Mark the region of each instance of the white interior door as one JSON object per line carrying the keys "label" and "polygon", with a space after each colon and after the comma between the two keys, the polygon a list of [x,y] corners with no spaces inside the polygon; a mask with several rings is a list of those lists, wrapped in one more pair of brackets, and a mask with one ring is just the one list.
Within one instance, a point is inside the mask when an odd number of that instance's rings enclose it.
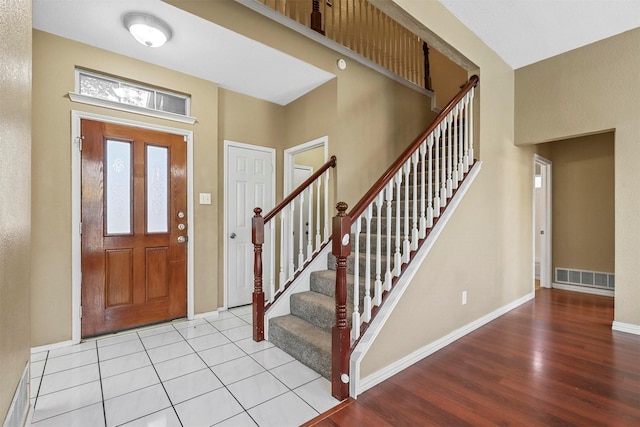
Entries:
{"label": "white interior door", "polygon": [[[253,269],[254,253],[252,241],[252,225],[253,209],[261,206],[264,216],[274,205],[274,186],[275,174],[273,150],[241,144],[227,144],[226,161],[227,186],[226,190],[227,256],[226,276],[227,288],[227,307],[234,307],[252,303],[253,281]],[[263,261],[263,278],[269,278],[269,264]],[[262,250],[269,247],[266,240]],[[266,294],[269,287],[264,287]],[[269,234],[265,233],[265,241]]]}

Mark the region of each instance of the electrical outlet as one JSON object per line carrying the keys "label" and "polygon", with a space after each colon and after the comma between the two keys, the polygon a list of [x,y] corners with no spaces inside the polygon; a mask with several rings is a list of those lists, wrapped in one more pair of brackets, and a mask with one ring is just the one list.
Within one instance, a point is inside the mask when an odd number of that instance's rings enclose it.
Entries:
{"label": "electrical outlet", "polygon": [[467,303],[467,291],[463,291],[462,294],[462,305],[466,305]]}
{"label": "electrical outlet", "polygon": [[199,193],[199,201],[201,205],[209,205],[212,203],[211,200],[211,193]]}

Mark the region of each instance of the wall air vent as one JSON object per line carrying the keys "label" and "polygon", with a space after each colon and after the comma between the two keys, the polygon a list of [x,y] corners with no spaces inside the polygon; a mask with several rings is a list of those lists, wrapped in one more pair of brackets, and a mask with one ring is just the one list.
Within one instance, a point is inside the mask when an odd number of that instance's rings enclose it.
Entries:
{"label": "wall air vent", "polygon": [[555,282],[559,283],[589,287],[613,290],[615,286],[614,277],[614,273],[598,272],[583,270],[579,270],[563,268],[555,268]]}

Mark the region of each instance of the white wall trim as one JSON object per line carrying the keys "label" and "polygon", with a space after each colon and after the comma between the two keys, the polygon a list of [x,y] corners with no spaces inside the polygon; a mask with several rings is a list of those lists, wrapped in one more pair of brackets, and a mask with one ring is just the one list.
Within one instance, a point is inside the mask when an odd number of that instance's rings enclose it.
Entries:
{"label": "white wall trim", "polygon": [[74,92],[69,92],[68,95],[70,99],[74,102],[106,108],[138,114],[168,120],[189,124],[195,124],[197,119],[194,117],[158,110],[138,106],[129,104],[125,104],[115,101],[97,98]]}
{"label": "white wall trim", "polygon": [[36,354],[41,352],[54,350],[70,346],[77,344],[72,340],[66,340],[68,341],[64,341],[50,344],[31,348],[31,354]]}
{"label": "white wall trim", "polygon": [[228,184],[228,151],[229,147],[236,147],[270,153],[273,167],[272,182],[272,200],[275,207],[276,177],[276,152],[275,148],[260,146],[239,142],[228,140],[224,140],[224,144],[223,163],[224,167],[223,178],[223,200],[224,204],[223,237],[223,275],[224,289],[223,306],[218,309],[218,311],[228,310],[228,296],[229,292],[228,279],[228,271],[227,267],[228,261],[228,241],[227,236],[229,235],[228,226],[228,199],[229,195],[227,190]]}
{"label": "white wall trim", "polygon": [[479,173],[483,163],[479,160],[471,169],[451,200],[447,203],[447,208],[438,220],[412,261],[394,286],[389,295],[362,337],[350,357],[350,396],[354,398],[364,390],[360,376],[360,363],[368,351],[405,291],[451,217],[466,193]]}
{"label": "white wall trim", "polygon": [[218,318],[221,310],[217,310],[213,311],[201,313],[196,314],[189,318],[189,320],[193,320],[195,319],[212,317],[213,318]]}
{"label": "white wall trim", "polygon": [[361,380],[359,385],[358,392],[362,393],[372,387],[387,379],[417,362],[445,347],[459,339],[514,309],[527,302],[534,299],[534,291],[474,321],[427,345]]}
{"label": "white wall trim", "polygon": [[640,335],[640,325],[637,325],[626,323],[614,321],[612,325],[612,330],[628,333],[638,335]]}
{"label": "white wall trim", "polygon": [[184,136],[187,147],[187,216],[188,222],[191,226],[187,227],[187,318],[193,318],[194,312],[194,244],[195,236],[193,232],[194,216],[193,173],[193,146],[194,142],[193,131],[141,122],[81,111],[71,110],[71,160],[72,174],[71,181],[72,203],[71,228],[72,232],[72,334],[71,344],[80,343],[81,337],[81,321],[80,317],[81,295],[81,236],[79,232],[81,217],[81,153],[79,149],[79,139],[81,135],[81,120],[85,119],[127,126]]}
{"label": "white wall trim", "polygon": [[30,415],[29,390],[30,384],[29,363],[26,363],[26,365],[21,376],[7,413],[3,423],[3,427],[21,427],[27,425],[26,422]]}
{"label": "white wall trim", "polygon": [[552,288],[557,289],[578,292],[597,295],[611,297],[615,296],[614,290],[603,289],[599,288],[583,286],[575,285],[560,283],[552,282]]}

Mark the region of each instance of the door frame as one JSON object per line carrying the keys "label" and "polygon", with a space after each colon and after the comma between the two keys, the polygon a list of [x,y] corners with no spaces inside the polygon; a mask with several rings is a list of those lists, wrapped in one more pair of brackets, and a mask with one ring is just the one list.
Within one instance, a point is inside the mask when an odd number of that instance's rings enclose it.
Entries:
{"label": "door frame", "polygon": [[193,181],[193,131],[141,122],[76,110],[71,110],[71,186],[72,210],[71,214],[72,248],[72,341],[73,345],[81,341],[81,283],[82,279],[81,260],[81,155],[80,145],[81,129],[81,120],[84,119],[173,134],[183,136],[187,145],[187,218],[189,226],[187,230],[187,318],[191,320],[194,316],[194,258],[193,254],[194,244],[193,223],[194,214]]}
{"label": "door frame", "polygon": [[319,138],[318,138],[290,148],[284,150],[284,154],[283,193],[286,197],[293,189],[292,184],[293,180],[294,156],[299,153],[323,146],[324,150],[324,162],[328,162],[328,155],[329,151],[328,144],[328,136],[324,136]]}
{"label": "door frame", "polygon": [[[536,165],[540,165],[542,180],[542,186],[544,193],[544,205],[543,213],[545,220],[545,243],[541,246],[540,267],[540,284],[541,288],[551,288],[553,283],[552,276],[552,161],[537,154],[534,154],[533,165],[533,182],[535,182],[535,171]],[[535,291],[535,250],[537,234],[536,225],[536,204],[535,183],[532,197],[533,223],[532,227],[533,231],[533,282]]]}
{"label": "door frame", "polygon": [[[223,165],[224,165],[223,180],[224,219],[223,222],[223,276],[224,285],[223,310],[228,309],[228,297],[229,293],[228,272],[228,241],[227,237],[229,233],[228,229],[229,209],[228,199],[229,195],[227,190],[228,184],[228,159],[229,161],[228,151],[229,147],[233,147],[265,152],[271,154],[271,159],[274,173],[272,175],[272,205],[275,206],[276,194],[276,177],[277,173],[276,164],[276,149],[268,147],[254,145],[225,139],[224,142]],[[264,211],[263,216],[267,213]]]}

